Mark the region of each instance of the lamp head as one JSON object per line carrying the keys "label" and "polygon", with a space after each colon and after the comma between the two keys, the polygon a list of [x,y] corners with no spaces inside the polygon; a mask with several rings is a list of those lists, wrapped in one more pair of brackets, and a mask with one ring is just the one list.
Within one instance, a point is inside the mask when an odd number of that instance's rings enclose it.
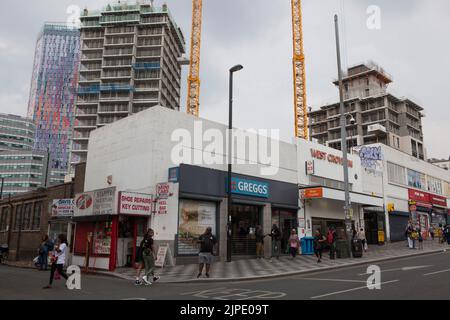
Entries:
{"label": "lamp head", "polygon": [[234,73],[235,72],[239,71],[243,69],[243,66],[241,65],[237,65],[233,66],[230,70],[230,72]]}

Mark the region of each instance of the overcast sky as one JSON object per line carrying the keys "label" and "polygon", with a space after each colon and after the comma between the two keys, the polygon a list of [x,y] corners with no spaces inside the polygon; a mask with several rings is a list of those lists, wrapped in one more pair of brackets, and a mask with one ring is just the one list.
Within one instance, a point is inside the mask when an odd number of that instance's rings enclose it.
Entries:
{"label": "overcast sky", "polygon": [[[316,108],[323,102],[337,101],[338,91],[331,82],[337,75],[334,36],[333,14],[338,13],[342,17],[343,59],[344,67],[369,60],[374,60],[393,76],[392,92],[400,96],[407,96],[424,107],[426,115],[424,122],[424,134],[429,157],[448,157],[450,153],[450,106],[450,2],[446,0],[319,0],[303,0],[304,38],[307,72],[308,104]],[[246,68],[235,76],[235,126],[245,128],[280,129],[281,139],[289,141],[293,135],[292,53],[291,8],[289,0],[204,0],[204,11],[201,65],[201,117],[226,123],[228,110],[228,69],[239,62]],[[111,1],[100,0],[16,0],[8,2],[8,10],[0,10],[0,112],[26,115],[36,36],[45,21],[66,21],[69,16],[67,9],[71,4],[96,10]],[[166,0],[170,10],[185,36],[187,51],[189,46],[191,19],[191,0]],[[380,6],[381,12],[381,30],[370,30],[367,26],[367,8],[372,5]],[[186,80],[187,67],[183,74],[182,107],[185,111]],[[164,1],[156,0],[155,5],[161,5]]]}

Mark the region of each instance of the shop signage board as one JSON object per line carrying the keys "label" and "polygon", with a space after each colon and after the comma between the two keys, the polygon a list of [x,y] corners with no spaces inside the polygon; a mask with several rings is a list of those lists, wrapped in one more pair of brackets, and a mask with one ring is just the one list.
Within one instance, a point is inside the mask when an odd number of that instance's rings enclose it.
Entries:
{"label": "shop signage board", "polygon": [[168,210],[167,199],[159,199],[158,201],[157,210],[157,214],[159,215],[163,215],[168,213]]}
{"label": "shop signage board", "polygon": [[308,162],[307,160],[305,164],[306,168],[306,175],[314,175],[315,173],[314,160],[309,160]]}
{"label": "shop signage board", "polygon": [[156,187],[156,195],[158,199],[163,199],[163,198],[167,199],[169,197],[170,193],[170,184],[168,183],[158,183]]}
{"label": "shop signage board", "polygon": [[52,203],[51,211],[52,215],[52,217],[72,217],[74,214],[75,203],[75,199],[54,199]]}
{"label": "shop signage board", "polygon": [[433,205],[441,206],[446,208],[447,206],[447,201],[445,197],[438,196],[432,195],[430,193],[430,200]]}
{"label": "shop signage board", "polygon": [[428,193],[427,193],[412,189],[408,189],[408,193],[409,197],[410,200],[415,201],[426,203],[430,203],[430,198]]}
{"label": "shop signage board", "polygon": [[169,182],[178,183],[179,181],[179,173],[180,169],[179,167],[175,167],[173,168],[169,168],[168,171],[168,180]]}
{"label": "shop signage board", "polygon": [[143,216],[150,216],[152,212],[153,195],[147,194],[127,192],[119,192],[119,213],[121,214]]}
{"label": "shop signage board", "polygon": [[[319,160],[327,161],[330,163],[339,165],[343,166],[343,157],[339,156],[315,149],[310,149],[312,159],[313,158]],[[348,159],[347,161],[348,165],[349,168],[353,168],[353,161]]]}
{"label": "shop signage board", "polygon": [[167,263],[165,262],[168,262],[169,266],[174,266],[173,262],[172,255],[169,244],[163,244],[159,246],[157,254],[157,259],[155,262],[155,266],[163,268]]}
{"label": "shop signage board", "polygon": [[323,188],[309,188],[311,189],[306,189],[302,190],[302,198],[305,199],[323,198]]}
{"label": "shop signage board", "polygon": [[117,213],[114,207],[115,197],[115,186],[110,188],[104,189],[81,193],[76,195],[75,200],[74,216],[81,216],[104,215],[112,215]]}
{"label": "shop signage board", "polygon": [[231,193],[236,194],[250,196],[265,198],[269,198],[269,183],[259,181],[249,180],[233,177],[231,183],[232,184],[231,189]]}

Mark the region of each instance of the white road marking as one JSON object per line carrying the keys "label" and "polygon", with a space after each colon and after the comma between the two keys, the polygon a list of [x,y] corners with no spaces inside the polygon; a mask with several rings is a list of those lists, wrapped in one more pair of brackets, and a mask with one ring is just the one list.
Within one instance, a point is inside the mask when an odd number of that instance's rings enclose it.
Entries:
{"label": "white road marking", "polygon": [[215,289],[194,291],[194,292],[183,293],[180,295],[191,295],[195,297],[207,299],[224,300],[233,300],[266,299],[278,299],[286,296],[286,293],[280,292],[275,292],[260,290],[241,289],[221,288],[217,288]]}
{"label": "white road marking", "polygon": [[450,269],[446,269],[446,270],[439,271],[425,274],[423,275],[426,276],[432,275],[448,272],[450,272]]}
{"label": "white road marking", "polygon": [[[433,265],[429,265],[425,266],[414,266],[399,268],[389,269],[385,270],[381,270],[381,272],[385,272],[400,271],[408,271],[420,269],[426,268],[433,267]],[[361,274],[357,275],[360,276],[370,275],[371,274],[365,273]]]}
{"label": "white road marking", "polygon": [[[365,286],[356,288],[334,292],[318,296],[312,297],[310,298],[313,299],[317,299],[329,296],[336,295],[349,292],[365,289],[368,289],[367,285]],[[391,280],[393,281],[389,281],[381,283],[381,285],[383,285],[391,283],[397,282],[400,280]]]}
{"label": "white road marking", "polygon": [[319,281],[344,282],[361,283],[366,283],[366,281],[360,280],[356,280],[338,279],[332,279],[314,278],[305,278],[299,277],[295,279],[302,280],[312,280]]}

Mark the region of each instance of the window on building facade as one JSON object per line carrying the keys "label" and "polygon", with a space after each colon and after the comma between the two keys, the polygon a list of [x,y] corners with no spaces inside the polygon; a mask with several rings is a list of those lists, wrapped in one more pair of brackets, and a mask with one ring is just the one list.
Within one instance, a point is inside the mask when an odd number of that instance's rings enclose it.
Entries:
{"label": "window on building facade", "polygon": [[427,190],[426,185],[426,180],[425,175],[416,171],[408,169],[407,172],[408,182],[408,186],[419,189],[426,190]]}
{"label": "window on building facade", "polygon": [[406,184],[406,170],[404,167],[388,162],[388,180],[390,183],[394,183],[404,185]]}
{"label": "window on building facade", "polygon": [[27,203],[26,205],[25,203],[23,214],[23,221],[22,230],[29,230],[31,229],[32,217],[32,203]]}
{"label": "window on building facade", "polygon": [[34,210],[32,226],[32,230],[40,230],[41,217],[42,211],[42,202],[36,202],[34,205]]}
{"label": "window on building facade", "polygon": [[6,231],[7,227],[7,221],[9,213],[9,207],[2,207],[0,213],[0,231]]}
{"label": "window on building facade", "polygon": [[23,205],[17,205],[15,209],[15,214],[14,225],[13,229],[14,231],[18,231],[19,229],[20,223],[21,225]]}
{"label": "window on building facade", "polygon": [[429,192],[437,194],[442,195],[443,193],[442,181],[438,179],[428,176],[427,178],[428,186],[428,190]]}

